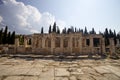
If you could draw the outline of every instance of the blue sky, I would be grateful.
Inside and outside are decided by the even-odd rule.
[[[83,28],[86,26],[90,31],[93,26],[97,32],[100,31],[104,31],[106,27],[109,29],[116,30],[116,32],[119,32],[120,30],[120,0],[16,0],[20,2],[21,2],[25,5],[30,5],[38,9],[38,10],[41,14],[45,12],[46,12],[50,13],[54,18],[55,16],[55,21],[59,20],[65,23],[62,28],[64,27],[68,27],[72,26],[85,29]]]

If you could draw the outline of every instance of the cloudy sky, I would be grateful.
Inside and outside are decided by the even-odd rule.
[[[57,25],[62,29],[65,27],[69,28],[67,27],[73,26],[79,28],[83,28],[86,26],[89,31],[93,26],[96,31],[97,32],[101,31],[103,32],[106,27],[109,29],[116,30],[116,32],[119,32],[120,30],[120,0],[0,0],[0,28],[5,27],[3,26],[8,25],[8,26],[11,31],[15,31],[14,30],[18,33],[28,34],[35,33],[39,33],[42,26],[44,27],[44,30],[46,33],[50,24],[52,25],[56,20]]]

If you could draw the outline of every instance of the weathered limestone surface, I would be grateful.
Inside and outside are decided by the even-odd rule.
[[[86,59],[76,60],[67,60],[67,61],[63,59],[59,61],[60,60],[48,59],[50,60],[44,59],[33,59],[23,58],[25,59],[19,58],[9,58],[4,57],[0,58],[0,80],[120,80],[120,60],[105,59],[95,60]]]
[[[27,53],[44,54],[42,53],[47,54],[53,54],[57,55],[58,54],[63,53],[67,55],[84,54],[98,54],[102,53],[103,54],[107,52],[112,54],[115,53],[115,48],[116,46],[114,45],[114,41],[111,37],[109,40],[110,44],[109,46],[105,46],[105,40],[103,36],[98,34],[94,34],[84,35],[81,33],[77,33],[61,34],[57,34],[53,32],[54,33],[46,34],[39,34],[25,35],[24,38],[24,44],[22,45],[19,44],[19,39],[16,39],[15,42],[15,46],[13,51],[17,53]],[[96,44],[98,45],[96,45],[94,44],[95,40],[96,39],[98,40]],[[27,44],[30,42],[31,40],[31,44]],[[119,44],[119,42],[116,43]],[[107,47],[107,51],[106,49]]]
[[[64,77],[66,76],[70,76],[70,74],[67,70],[66,68],[56,68],[55,71],[56,72],[55,75],[56,76],[60,77],[58,76],[64,76]]]

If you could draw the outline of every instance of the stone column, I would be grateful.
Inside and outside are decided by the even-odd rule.
[[[16,38],[15,41],[15,45],[14,52],[17,53],[17,49],[19,46],[19,38]]]
[[[32,35],[31,42],[32,49],[34,49],[35,45],[35,40],[34,35]]]
[[[34,34],[31,39],[33,40],[31,40],[32,42],[31,43],[32,53],[34,53],[35,45],[35,41]]]
[[[27,47],[27,39],[25,37],[24,42],[24,47]]]
[[[39,45],[38,45],[40,49],[42,46],[42,41],[43,40],[39,39]]]
[[[105,39],[103,37],[101,40],[101,44],[100,44],[102,48],[101,47],[102,51],[101,49],[102,53],[105,53]]]
[[[51,54],[54,54],[55,50],[54,52],[55,46],[55,40],[53,36],[51,39]]]
[[[90,46],[91,52],[92,54],[94,49],[92,48],[94,48],[93,43],[93,37],[90,37]]]
[[[63,37],[61,37],[60,42],[60,46],[62,54],[63,52]]]
[[[68,46],[70,50],[71,55],[72,53],[72,37],[73,36],[69,37],[69,41]]]
[[[113,38],[111,38],[109,39],[110,43],[110,51],[111,55],[113,53],[115,53],[115,47]]]
[[[42,38],[42,48],[45,48],[45,38]]]
[[[19,47],[19,38],[16,38],[15,41],[15,47]]]
[[[79,49],[80,51],[78,52],[82,53],[82,37],[80,37],[79,40]]]
[[[84,38],[83,42],[84,40],[84,47],[88,46],[86,44],[86,39],[88,38]]]
[[[31,39],[31,47],[33,47],[33,36]]]

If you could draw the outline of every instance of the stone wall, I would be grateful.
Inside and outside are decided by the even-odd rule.
[[[85,35],[81,34],[83,33],[75,33],[63,34],[52,33],[48,34],[34,34],[30,36],[29,34],[29,36],[25,36],[24,45],[25,48],[28,47],[28,43],[27,45],[29,39],[31,39],[32,42],[30,43],[32,43],[31,46],[32,53],[43,54],[55,54],[64,53],[66,55],[79,54],[85,54],[94,53],[92,54],[97,53],[105,53],[106,51],[105,43],[104,42],[104,37],[103,39],[102,35],[95,34]],[[112,51],[109,52],[113,53],[115,51],[113,50],[115,46],[113,45],[113,41],[114,40],[110,39],[110,43],[111,43],[108,48]],[[94,46],[94,38],[98,39],[99,40],[99,44],[98,46]],[[89,41],[89,45],[87,45],[87,41],[86,43],[87,38]],[[23,47],[23,51],[24,53],[24,49]]]
[[[21,53],[25,54],[29,53],[34,54],[52,54],[56,55],[57,54],[61,54],[61,53],[66,55],[83,54],[96,54],[109,52],[111,54],[115,52],[115,47],[113,39],[108,39],[110,40],[110,44],[109,46],[105,46],[105,44],[104,39],[102,35],[94,34],[84,35],[81,33],[75,33],[63,34],[51,33],[49,34],[38,34],[26,35],[24,38],[24,45],[20,45],[19,43],[19,39],[16,39],[15,41],[15,45],[0,45],[0,52],[4,51],[6,50],[3,50],[8,48],[8,52],[11,53]],[[94,40],[98,40],[98,45],[96,45],[94,44]],[[30,43],[32,44],[29,44],[29,42],[30,40],[31,41]],[[118,41],[117,44],[119,44]]]

